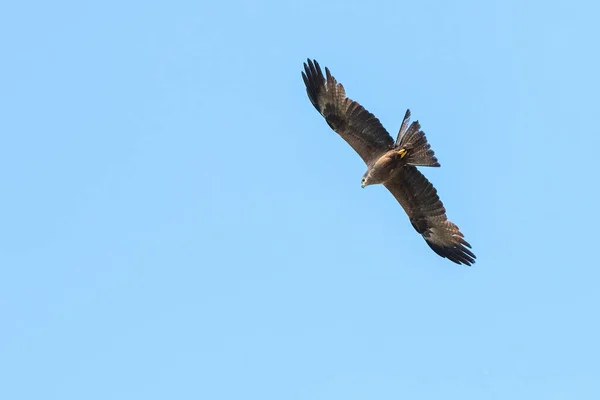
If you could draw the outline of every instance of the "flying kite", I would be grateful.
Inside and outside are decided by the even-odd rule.
[[[412,225],[436,254],[458,264],[472,265],[476,258],[464,236],[456,225],[447,219],[446,211],[434,187],[415,166],[439,167],[440,165],[417,120],[409,124],[411,112],[407,110],[395,142],[377,118],[358,103],[346,97],[343,85],[338,83],[326,67],[324,75],[317,61],[307,59],[302,75],[310,101],[325,119],[328,125],[346,141],[358,154],[368,167],[361,181],[361,187],[376,184],[382,184],[390,191],[406,212]]]

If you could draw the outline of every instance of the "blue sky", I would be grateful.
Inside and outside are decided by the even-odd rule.
[[[6,399],[476,399],[600,399],[597,230],[598,178],[599,6],[593,2],[479,2],[249,1],[87,2],[7,2],[0,6],[0,153],[0,223],[0,315],[0,397]],[[383,187],[360,188],[363,162],[324,122],[307,100],[300,72],[307,56],[330,68],[350,96],[376,115],[393,135],[407,107],[421,123],[443,167],[423,170],[437,188],[452,220],[459,225],[479,258],[472,269],[437,257],[414,231],[399,205]]]

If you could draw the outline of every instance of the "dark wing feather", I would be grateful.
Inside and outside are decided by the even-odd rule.
[[[361,157],[367,165],[374,161],[394,144],[393,140],[377,118],[356,102],[346,97],[344,87],[336,81],[327,68],[325,68],[326,76],[324,76],[318,63],[309,59],[308,64],[304,62],[304,71],[302,76],[306,86],[308,96],[313,105],[325,118],[328,125],[344,139]]]
[[[413,166],[407,166],[402,168],[394,178],[384,184],[405,210],[414,228],[422,235],[429,246],[439,255],[459,264],[472,265],[475,261],[476,257],[470,249],[470,244],[464,240],[463,236],[458,227],[447,219],[445,209],[433,185]]]

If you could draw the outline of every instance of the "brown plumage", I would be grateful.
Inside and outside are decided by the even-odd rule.
[[[476,257],[470,249],[470,244],[464,238],[458,227],[447,219],[445,209],[434,187],[418,170],[415,166],[425,166],[440,167],[438,161],[430,147],[418,121],[414,121],[409,126],[410,110],[406,111],[396,142],[388,133],[377,118],[356,102],[346,97],[344,87],[336,81],[326,67],[324,76],[318,63],[309,59],[304,65],[302,76],[306,86],[308,97],[316,109],[322,114],[329,126],[343,138],[356,151],[366,164],[368,168],[362,179],[361,187],[373,184],[382,184],[390,191],[406,212],[413,226],[423,237],[429,246],[439,255],[459,264],[472,265]]]

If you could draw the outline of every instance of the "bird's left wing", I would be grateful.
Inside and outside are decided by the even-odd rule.
[[[325,77],[318,63],[309,59],[308,63],[304,63],[304,71],[302,75],[309,99],[317,110],[321,113],[330,127],[336,132],[357,152],[367,165],[376,160],[393,145],[394,141],[377,118],[358,103],[346,97],[344,88],[331,74],[329,70],[325,67]]]
[[[412,225],[423,237],[429,246],[439,255],[459,264],[465,264],[469,266],[475,262],[476,256],[470,249],[470,244],[464,240],[464,236],[456,225],[447,219],[445,208],[432,184],[413,166],[406,166],[401,168],[397,175],[384,184],[397,200],[407,213]]]

